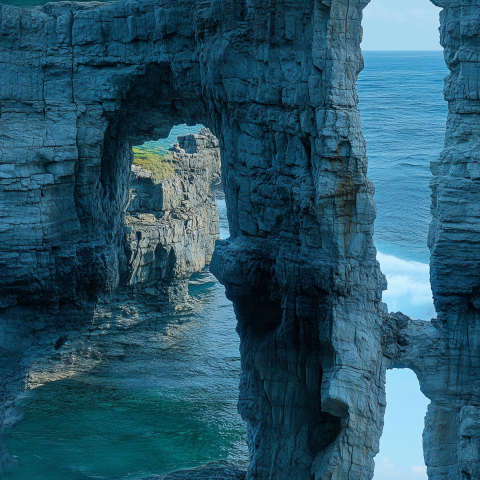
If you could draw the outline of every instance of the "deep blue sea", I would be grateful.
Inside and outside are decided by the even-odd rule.
[[[118,359],[111,350],[95,370],[57,382],[52,382],[27,393],[20,403],[24,418],[5,435],[10,453],[18,456],[19,465],[4,476],[5,480],[81,480],[86,479],[127,480],[194,466],[218,459],[246,460],[245,428],[236,411],[240,365],[234,313],[231,304],[224,296],[223,289],[206,270],[192,279],[191,293],[199,307],[194,314],[160,321],[161,327],[145,324],[135,338],[146,338],[144,343],[133,342],[128,355]],[[429,162],[437,157],[443,146],[447,108],[442,96],[443,78],[447,73],[441,52],[364,52],[365,66],[358,83],[360,106],[369,159],[369,176],[376,186],[377,219],[375,237],[379,260],[390,285],[383,298],[391,310],[400,310],[416,318],[429,319],[434,315],[428,276],[429,253],[426,244],[430,215]],[[420,394],[414,373],[399,370],[388,375],[386,424],[374,480],[426,480],[421,445],[421,435],[427,400]],[[200,127],[175,127],[163,144],[171,145],[179,134],[198,131]],[[228,235],[224,199],[218,198],[222,221],[222,239]]]

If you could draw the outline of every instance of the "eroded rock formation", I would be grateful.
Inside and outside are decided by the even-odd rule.
[[[219,217],[218,208],[215,203],[215,196],[210,190],[211,183],[220,179],[220,157],[217,139],[205,128],[199,135],[185,135],[178,137],[178,143],[171,150],[175,174],[172,178],[160,181],[155,180],[154,174],[136,165],[132,166],[129,185],[129,199],[126,210],[123,244],[120,259],[121,284],[141,302],[146,302],[148,298],[154,305],[166,296],[166,303],[182,303],[182,297],[187,297],[187,281],[193,273],[201,271],[210,262],[214,249],[215,242],[219,237]],[[175,294],[172,298],[172,282],[176,282]]]
[[[214,1],[207,2],[150,0],[101,5],[64,2],[30,10],[0,6],[0,71],[1,225],[0,248],[2,316],[18,319],[22,326],[8,335],[12,337],[43,322],[55,325],[88,320],[99,295],[118,289],[122,276],[121,251],[125,226],[122,209],[127,200],[132,145],[167,135],[173,124],[198,122],[209,127],[219,140],[231,237],[217,245],[211,268],[235,304],[243,365],[239,409],[247,424],[251,462],[247,479],[370,480],[383,423],[385,368],[408,367],[417,371],[424,393],[432,399],[424,438],[430,479],[478,478],[478,293],[476,207],[478,167],[476,161],[478,107],[477,38],[479,20],[477,4],[438,0],[442,12],[442,40],[451,74],[445,91],[450,104],[446,149],[433,169],[432,282],[439,321],[427,324],[387,314],[380,298],[386,283],[377,263],[372,237],[375,209],[354,85],[363,63],[360,50],[362,11],[368,0],[319,0],[314,2]],[[141,272],[133,260],[131,272]]]

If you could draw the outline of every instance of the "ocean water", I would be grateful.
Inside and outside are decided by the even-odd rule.
[[[366,68],[360,75],[358,86],[363,127],[369,160],[369,175],[376,187],[377,220],[375,226],[375,241],[382,270],[388,281],[388,289],[382,297],[391,311],[401,311],[415,318],[427,320],[435,316],[429,280],[429,252],[427,246],[427,238],[430,219],[430,162],[437,158],[443,147],[447,112],[447,106],[443,98],[443,79],[448,73],[441,51],[419,52],[380,52],[366,51],[364,55]],[[415,374],[409,370],[395,370],[387,372],[387,406],[384,429],[380,444],[380,451],[375,460],[376,464],[374,480],[427,480],[422,448],[422,435],[425,414],[429,401],[422,394]]]
[[[363,127],[369,160],[369,175],[376,188],[377,219],[375,226],[375,241],[382,270],[387,277],[389,287],[383,298],[391,311],[401,311],[415,318],[428,319],[435,317],[429,282],[429,251],[427,247],[427,239],[430,220],[430,162],[437,158],[443,147],[447,112],[447,106],[443,98],[443,79],[448,73],[441,51],[419,52],[378,52],[366,51],[364,55],[365,69],[360,75],[358,86]]]
[[[18,404],[24,418],[6,433],[5,440],[10,453],[17,456],[19,464],[5,472],[4,480],[82,480],[87,479],[128,480],[194,466],[220,459],[228,459],[244,464],[247,458],[245,427],[236,410],[240,364],[232,304],[225,298],[223,289],[207,270],[192,277],[190,290],[198,308],[190,314],[139,326],[136,331],[124,332],[124,342],[135,336],[128,354],[119,356],[112,350],[104,355],[105,360],[93,371],[48,384],[26,393]],[[430,319],[434,314],[429,283],[428,251],[426,241],[430,218],[429,163],[442,149],[447,109],[442,96],[443,78],[447,73],[441,52],[364,52],[366,69],[359,78],[360,107],[370,162],[369,175],[375,184],[378,213],[375,235],[379,261],[390,285],[383,297],[391,310],[400,310],[417,318]],[[374,480],[427,480],[420,442],[427,401],[420,392],[415,375],[408,370],[388,373],[386,422]],[[177,126],[162,144],[171,145],[179,134],[197,132],[199,127]],[[224,198],[217,198],[221,213],[221,237],[228,237]],[[112,344],[120,341],[112,336]]]

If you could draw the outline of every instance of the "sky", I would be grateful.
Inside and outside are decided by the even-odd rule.
[[[371,0],[369,5],[364,10],[363,23],[364,35],[362,45],[362,50],[442,50],[439,41],[439,16],[440,8],[436,7],[428,0]]]
[[[388,371],[386,384],[387,404],[384,429],[380,442],[380,451],[375,460],[375,471],[374,480],[428,480],[423,457],[422,436],[424,425],[424,419],[429,401],[421,392],[417,378],[413,371],[396,369]],[[388,281],[388,289],[383,295],[383,301],[387,303],[389,311],[400,311],[414,318],[427,320],[436,316],[434,309],[429,279],[429,265],[405,260],[378,252],[377,258]]]
[[[387,407],[385,417],[385,426],[380,442],[380,452],[375,459],[375,471],[374,480],[427,480],[426,468],[424,462],[422,444],[422,433],[424,425],[424,419],[429,401],[420,391],[418,381],[414,372],[410,370],[393,370],[387,372]]]

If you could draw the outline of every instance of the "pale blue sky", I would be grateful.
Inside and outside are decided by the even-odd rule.
[[[421,392],[417,378],[413,371],[406,369],[387,371],[387,406],[384,429],[380,444],[380,451],[375,460],[375,475],[373,480],[428,480],[423,457],[422,436],[424,425],[424,419],[429,401]],[[377,257],[381,265],[382,272],[386,275],[388,282],[388,290],[384,292],[383,299],[387,304],[390,311],[401,311],[414,318],[428,319],[435,315],[429,280],[429,265],[402,260],[393,256],[383,254],[379,252]]]
[[[362,50],[442,50],[439,41],[439,8],[434,6],[429,0],[371,0],[370,4],[365,8],[363,20],[364,36]]]

